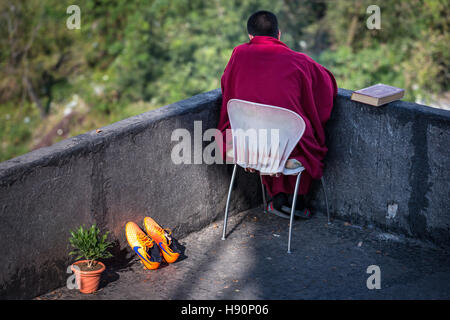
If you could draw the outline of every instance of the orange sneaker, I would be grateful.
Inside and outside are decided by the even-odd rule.
[[[126,237],[129,245],[136,253],[140,257],[141,261],[146,268],[152,270],[158,268],[161,262],[161,255],[157,246],[155,246],[153,240],[148,237],[140,228],[136,223],[132,222],[127,222],[125,229]]]
[[[179,258],[180,252],[172,240],[171,235],[170,237],[171,232],[163,228],[156,223],[153,219],[149,217],[144,217],[144,226],[148,235],[152,238],[159,247],[164,258],[167,263],[173,263]]]

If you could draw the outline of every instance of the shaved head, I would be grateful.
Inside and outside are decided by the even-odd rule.
[[[258,11],[251,15],[247,23],[247,30],[249,35],[256,36],[270,36],[276,38],[278,38],[279,31],[278,26],[278,22],[276,16],[272,13],[268,11]]]

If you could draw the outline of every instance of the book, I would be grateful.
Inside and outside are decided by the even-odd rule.
[[[379,83],[375,85],[352,92],[351,100],[356,101],[375,106],[380,106],[399,99],[403,98],[404,94],[404,89],[399,88]]]

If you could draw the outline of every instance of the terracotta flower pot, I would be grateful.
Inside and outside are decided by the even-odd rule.
[[[100,269],[91,271],[82,271],[79,267],[75,268],[73,267],[81,263],[87,262],[89,260],[81,260],[72,264],[71,269],[75,273],[76,279],[80,292],[85,293],[91,293],[95,292],[98,288],[100,281],[101,274],[106,268],[103,263],[96,261],[101,267]]]

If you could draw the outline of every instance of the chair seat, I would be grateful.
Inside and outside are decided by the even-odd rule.
[[[283,172],[281,173],[284,175],[295,175],[300,173],[306,169],[302,166],[297,168],[292,169],[284,168]]]
[[[306,169],[302,166],[300,166],[300,167],[292,169],[284,168],[284,169],[281,173],[284,175],[295,175],[299,173],[300,173]],[[266,173],[261,171],[260,174],[261,175],[269,175],[274,174],[272,172],[268,173]]]
[[[284,167],[283,171],[281,173],[284,175],[295,175],[305,170],[305,168],[304,167],[300,165],[299,167],[294,168],[290,168]],[[244,164],[237,164],[246,170],[248,168],[258,170],[257,168],[253,168],[252,166],[247,166]],[[233,150],[231,149],[230,148],[227,152],[227,156],[230,158],[233,158]],[[266,172],[260,171],[260,175],[272,175],[275,173],[271,172]]]

